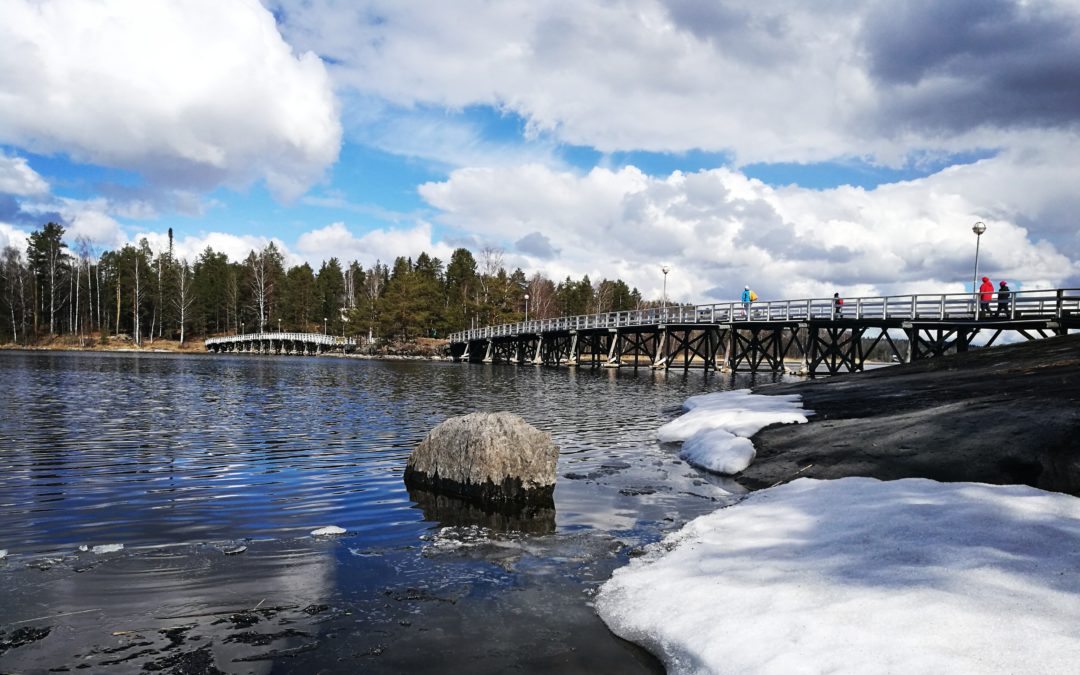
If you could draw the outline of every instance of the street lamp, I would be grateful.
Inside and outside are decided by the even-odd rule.
[[[524,294],[525,310],[525,321],[528,322],[528,306],[530,295],[527,293]]]
[[[244,330],[245,322],[241,321],[241,335],[245,335],[246,333],[245,328]]]
[[[281,322],[282,322],[281,318],[278,318],[278,320],[279,334],[281,331]]]
[[[666,289],[666,279],[669,272],[671,268],[670,265],[665,263],[661,265],[661,270],[664,276],[663,287],[663,300],[662,305],[666,308],[667,304]]]
[[[324,329],[323,334],[326,335],[327,333],[327,319],[328,318],[324,317]]]
[[[979,246],[982,234],[986,231],[987,227],[982,221],[978,221],[973,225],[972,230],[976,235],[976,246],[974,270],[973,281],[973,294],[978,294],[978,268]]]

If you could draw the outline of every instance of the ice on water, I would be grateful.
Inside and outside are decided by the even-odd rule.
[[[773,396],[754,394],[748,389],[705,394],[689,398],[682,404],[687,413],[658,429],[658,439],[663,442],[682,442],[681,457],[692,464],[716,473],[735,474],[744,470],[755,458],[755,449],[748,438],[770,424],[806,423],[813,412],[802,408],[801,399],[798,395],[783,395]]]
[[[616,573],[602,588],[596,604],[600,615],[617,635],[645,646],[663,660],[671,673],[740,672],[771,673],[813,672],[882,673],[931,672],[1006,673],[1024,672],[1073,673],[1080,660],[1080,574],[1080,498],[1021,486],[997,486],[912,479],[884,482],[864,477],[827,481],[804,479],[752,494],[740,503],[694,520]]]

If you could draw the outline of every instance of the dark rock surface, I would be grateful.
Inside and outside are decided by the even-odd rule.
[[[551,504],[555,485],[558,451],[550,435],[530,425],[519,416],[509,413],[475,413],[447,419],[430,431],[411,454],[404,475],[406,486],[488,502],[521,502]]]
[[[979,350],[905,365],[793,384],[768,385],[757,390],[761,394],[798,393],[806,408],[816,412],[807,425],[774,425],[753,437],[758,459],[738,477],[740,483],[754,490],[801,477],[831,479],[849,476],[866,476],[887,480],[919,476],[945,482],[970,481],[998,484],[1022,484],[1080,496],[1080,334]]]

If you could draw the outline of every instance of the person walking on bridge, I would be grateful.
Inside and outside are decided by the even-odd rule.
[[[753,292],[747,284],[742,292],[741,301],[744,308],[746,321],[751,318],[751,314],[752,302],[757,299],[757,295]]]
[[[988,316],[990,313],[990,303],[993,298],[994,288],[989,278],[985,276],[982,279],[982,283],[979,289],[980,297],[980,311],[983,316]]]
[[[1001,280],[999,285],[998,296],[998,315],[1002,317],[1007,317],[1009,313],[1010,295],[1010,289],[1005,280]]]
[[[842,298],[840,297],[838,292],[835,292],[833,300],[834,314],[834,318],[842,318],[843,314],[843,306],[844,302]]]

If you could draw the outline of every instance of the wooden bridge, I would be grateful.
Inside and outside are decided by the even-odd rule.
[[[967,349],[978,334],[988,335],[982,346],[991,346],[1006,331],[1030,340],[1064,334],[1080,326],[1080,288],[1012,292],[1000,312],[996,293],[987,313],[972,293],[845,298],[842,307],[834,304],[834,298],[722,303],[658,308],[527,321],[463,331],[450,335],[450,352],[455,361],[604,367],[701,368],[708,370],[787,370],[792,360],[800,366],[795,369],[808,375],[862,370],[871,351],[881,343],[887,345],[893,361],[907,362]]]
[[[211,338],[205,340],[206,350],[216,353],[225,353],[229,352],[242,353],[312,355],[321,354],[333,351],[352,352],[356,347],[356,339],[317,333],[270,332],[257,333]]]

